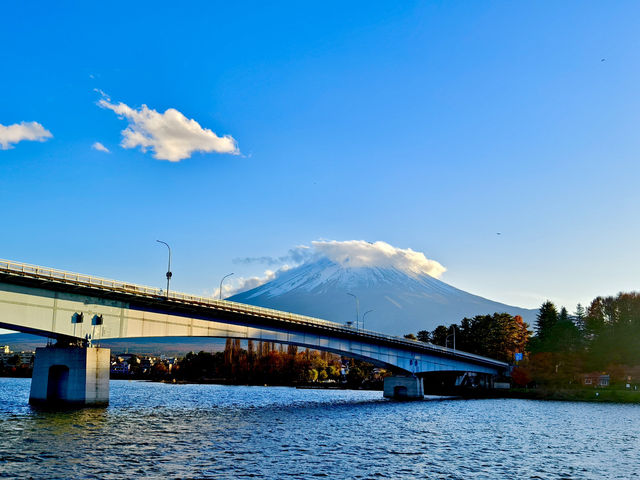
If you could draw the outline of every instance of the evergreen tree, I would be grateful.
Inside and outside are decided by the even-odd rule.
[[[573,353],[578,352],[581,348],[581,343],[582,336],[580,331],[568,314],[567,309],[562,307],[556,324],[552,327],[549,335],[545,340],[548,347],[547,351]]]
[[[446,346],[446,339],[449,334],[449,328],[443,325],[440,325],[433,330],[431,334],[431,340],[433,344],[441,346]]]
[[[417,339],[422,342],[428,343],[431,342],[431,335],[429,331],[425,330],[419,330],[417,334]]]
[[[563,306],[558,316],[558,320],[557,323],[566,323],[571,322],[567,309]]]
[[[596,337],[603,331],[606,323],[605,314],[605,299],[602,297],[596,297],[591,303],[587,309],[585,319],[585,332],[590,340]]]
[[[539,340],[543,341],[547,339],[552,329],[558,321],[558,313],[554,304],[550,301],[547,301],[542,304],[537,315],[536,328],[536,334]]]
[[[453,331],[455,328],[456,342],[456,349],[508,362],[513,361],[515,352],[524,353],[531,334],[529,327],[520,316],[512,316],[506,313],[495,313],[491,315],[478,315],[472,318],[464,318],[459,325],[455,324],[448,327],[441,325],[431,332],[431,342],[436,345],[453,347]],[[447,344],[447,336],[450,340]]]
[[[583,306],[579,302],[576,307],[576,311],[575,311],[573,316],[573,320],[578,329],[583,333],[585,329],[585,322],[586,312]]]

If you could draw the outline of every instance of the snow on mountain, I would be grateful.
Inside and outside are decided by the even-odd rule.
[[[534,321],[536,311],[498,303],[460,290],[418,270],[391,264],[380,266],[368,265],[364,262],[336,261],[327,257],[322,257],[280,273],[275,279],[258,287],[232,296],[229,300],[304,314],[342,323],[356,320],[356,301],[348,293],[355,295],[359,301],[359,319],[366,311],[373,310],[365,316],[365,328],[395,335],[400,335],[425,329],[432,330],[438,325],[458,322],[465,316],[503,312],[522,316],[530,325]]]

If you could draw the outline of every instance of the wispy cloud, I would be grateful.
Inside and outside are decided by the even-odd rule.
[[[13,148],[13,145],[22,141],[38,141],[42,142],[54,136],[38,122],[20,122],[22,123],[5,126],[0,123],[0,149],[5,150]]]
[[[287,255],[276,257],[271,256],[251,257],[235,258],[232,263],[241,264],[263,264],[271,266],[280,265],[287,263],[296,264],[301,264],[313,256],[313,252],[311,248],[305,245],[301,245],[294,248],[290,249]]]
[[[107,153],[111,153],[110,150],[101,143],[100,142],[96,142],[92,145],[92,149],[103,152]]]
[[[130,107],[122,102],[112,103],[110,98],[104,92],[97,90],[103,97],[98,103],[100,107],[111,110],[121,118],[126,119],[130,124],[121,132],[123,136],[121,144],[122,148],[134,148],[138,147],[144,152],[151,148],[154,158],[176,162],[190,157],[194,152],[239,154],[236,140],[229,135],[219,136],[209,129],[201,127],[199,123],[193,119],[189,119],[176,109],[170,108],[161,113],[144,105],[137,109]]]
[[[285,265],[276,270],[266,270],[262,276],[243,277],[239,277],[234,280],[222,285],[222,298],[227,298],[241,292],[247,291],[257,287],[275,279],[280,274],[290,269],[289,265]],[[219,298],[220,294],[220,288],[219,287],[214,291],[213,298]]]

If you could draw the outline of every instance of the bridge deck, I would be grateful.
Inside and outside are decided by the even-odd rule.
[[[180,307],[191,307],[261,319],[282,322],[338,335],[381,344],[392,345],[398,348],[460,359],[501,368],[507,368],[509,364],[489,358],[422,342],[362,329],[356,329],[334,322],[312,317],[224,300],[219,300],[177,292],[166,292],[162,289],[109,279],[6,260],[0,260],[0,280],[10,283],[29,284],[53,291],[64,286],[69,288],[89,291],[93,294],[109,298],[115,296],[120,299],[124,298],[131,302],[142,301],[146,304],[151,303],[163,308]]]

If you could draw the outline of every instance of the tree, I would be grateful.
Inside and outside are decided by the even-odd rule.
[[[461,322],[461,326],[456,329],[457,341],[457,348],[469,352],[508,362],[514,361],[515,353],[524,353],[531,334],[528,324],[519,316],[512,316],[507,313],[495,313],[491,315],[478,315],[470,319],[466,318]]]
[[[550,337],[548,340],[552,343],[554,351],[564,351],[577,352],[581,347],[581,340],[582,336],[580,330],[569,316],[565,307],[562,307],[556,324],[552,327]]]
[[[585,329],[585,322],[586,312],[583,306],[579,302],[576,307],[576,311],[575,311],[573,316],[573,320],[578,329],[583,333]]]
[[[430,343],[431,341],[431,335],[429,331],[425,330],[419,330],[417,334],[417,340],[422,341],[420,342]]]
[[[347,383],[351,386],[355,387],[359,387],[369,380],[373,371],[373,365],[366,362],[354,359],[351,362],[347,375]]]
[[[514,384],[518,386],[523,387],[527,386],[532,380],[530,375],[528,371],[523,368],[517,367],[512,370],[511,377]]]
[[[551,330],[558,320],[558,313],[554,303],[547,301],[542,304],[537,315],[536,328],[536,335],[542,342],[547,338]]]
[[[557,323],[567,323],[570,321],[567,309],[563,306],[558,316]]]
[[[574,381],[583,368],[583,337],[582,333],[564,306],[559,313],[552,302],[548,301],[541,306],[537,318],[537,336],[530,342],[529,349],[532,353],[529,365],[534,378],[543,383],[569,383]]]
[[[314,369],[311,369],[307,370],[307,381],[310,382],[316,382],[318,378],[318,371]]]
[[[596,297],[591,303],[587,309],[585,319],[585,332],[588,337],[592,338],[600,334],[603,330],[606,323],[605,314],[605,299],[602,297]]]
[[[411,333],[404,335],[405,340],[406,339],[413,340],[418,340],[418,338],[412,333]]]
[[[162,378],[166,376],[169,372],[168,369],[165,364],[161,362],[158,362],[153,365],[151,373],[154,378]]]
[[[630,293],[620,293],[615,297],[598,297],[593,300],[587,309],[585,319],[585,341],[589,355],[587,365],[590,369],[601,370],[612,364],[631,365],[640,365],[640,351],[637,347],[640,343],[640,293],[632,292]]]
[[[431,334],[431,339],[432,343],[438,345],[442,346],[446,346],[446,339],[449,334],[449,328],[443,325],[439,325],[433,330]]]
[[[506,313],[495,313],[491,315],[478,315],[472,318],[464,318],[459,325],[455,324],[448,327],[443,325],[436,327],[430,335],[430,339],[433,344],[444,346],[453,346],[452,336],[455,330],[456,349],[501,360],[507,362],[513,361],[515,352],[524,353],[531,334],[529,327],[520,316],[512,316]],[[419,337],[426,338],[425,331],[419,331]],[[448,337],[452,340],[447,342]]]

